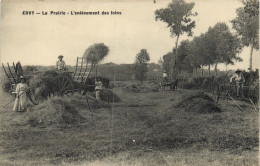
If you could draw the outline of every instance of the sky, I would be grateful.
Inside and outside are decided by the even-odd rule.
[[[156,0],[155,4],[153,0],[123,0],[111,0],[107,1],[101,0],[96,1],[92,0],[17,0],[2,0],[1,5],[1,62],[6,63],[10,63],[19,61],[24,65],[54,65],[59,55],[63,55],[67,65],[76,65],[76,57],[81,57],[89,46],[96,43],[103,43],[108,46],[110,50],[109,54],[102,63],[112,62],[117,64],[126,63],[124,64],[134,63],[136,54],[142,49],[147,49],[150,56],[150,62],[157,63],[160,58],[174,48],[176,38],[170,37],[170,32],[165,22],[155,21],[155,9],[166,8],[170,0]],[[231,20],[236,17],[236,9],[243,5],[239,0],[186,0],[186,2],[196,2],[193,11],[198,13],[198,16],[194,18],[196,25],[193,36],[198,36],[202,33],[206,32],[210,26],[212,27],[218,22],[225,22],[232,30]],[[250,49],[245,47],[240,55],[244,62],[235,63],[235,66],[228,66],[228,69],[245,69],[249,67],[249,59]],[[70,11],[90,11],[94,12],[99,11],[100,15],[69,15]],[[254,60],[253,68],[259,68],[259,52],[254,51],[253,62]],[[48,15],[37,14],[31,15],[23,15],[23,11],[48,12]],[[121,12],[121,14],[113,15],[102,15],[102,11],[110,12],[113,11]],[[50,15],[50,11],[65,11],[66,15]],[[192,37],[188,37],[184,35],[180,37],[179,41],[187,39],[192,40]],[[219,65],[220,69],[225,70],[225,65]]]

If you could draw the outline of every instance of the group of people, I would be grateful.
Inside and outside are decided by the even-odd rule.
[[[16,71],[19,76],[17,79],[17,82],[19,82],[16,86],[15,91],[13,92],[16,96],[13,108],[13,111],[23,112],[27,110],[27,106],[28,100],[27,91],[28,93],[29,88],[26,82],[26,79],[20,71],[21,67],[18,68],[17,66],[21,66],[19,61],[16,66],[17,69],[20,69]],[[65,71],[67,70],[65,62],[62,55],[61,55],[57,57],[59,59],[56,63],[56,70],[61,71]],[[102,83],[100,79],[100,77],[97,77],[95,81],[95,84],[96,98],[100,100],[100,92],[101,94],[103,84]]]
[[[13,109],[15,111],[25,111],[27,106],[27,94],[26,94],[29,88],[27,84],[26,83],[26,79],[22,74],[19,79],[19,82],[21,83],[18,83],[14,92],[12,92],[16,94],[16,97]],[[242,92],[242,96],[244,96],[243,90],[244,88],[245,78],[244,78],[241,70],[236,70],[234,75],[230,78],[230,83],[232,83],[234,81],[236,85],[236,95],[238,96],[240,95],[240,91]],[[102,89],[102,83],[100,77],[96,77],[95,82],[95,86],[96,98],[100,100],[101,99],[100,96]],[[56,70],[61,71],[65,71],[67,70],[65,62],[62,55],[61,55],[57,57],[59,59],[56,63]],[[165,70],[163,73],[163,80],[164,82],[168,82],[168,76]]]
[[[236,86],[236,95],[239,96],[240,96],[240,90],[242,93],[242,97],[244,97],[244,89],[245,79],[243,75],[241,70],[237,69],[239,70],[236,70],[234,75],[232,75],[232,77],[230,79],[230,83],[231,83],[235,82]],[[165,70],[163,73],[163,80],[166,84],[168,81],[168,76]]]

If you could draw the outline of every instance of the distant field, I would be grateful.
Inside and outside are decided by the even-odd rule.
[[[148,86],[141,93],[137,93],[126,87],[130,85],[130,82],[115,82],[113,91],[122,101],[111,103],[103,102],[99,104],[94,100],[90,98],[90,105],[93,116],[93,121],[84,96],[77,94],[71,97],[59,98],[52,98],[37,106],[30,106],[30,112],[18,113],[12,111],[13,102],[5,108],[1,107],[13,98],[1,91],[0,139],[1,143],[0,154],[0,165],[115,165],[195,165],[199,166],[208,165],[251,165],[258,165],[259,127],[259,119],[258,114],[248,102],[238,102],[245,111],[240,111],[231,100],[223,100],[217,105],[221,112],[201,112],[195,109],[201,108],[199,103],[208,100],[210,104],[210,99],[205,98],[190,100],[186,98],[197,92],[190,90],[184,90],[157,92],[150,88],[151,84],[144,84]],[[83,121],[57,123],[60,119],[48,122],[50,115],[45,115],[46,112],[57,111],[63,108],[76,110],[77,116],[83,117]],[[188,108],[188,101],[198,101],[197,105]],[[56,114],[51,117],[61,117]],[[67,120],[72,117],[66,116]],[[208,103],[204,103],[206,108]]]

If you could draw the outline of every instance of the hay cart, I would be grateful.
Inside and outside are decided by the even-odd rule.
[[[92,64],[87,62],[83,57],[77,57],[75,72],[65,71],[56,71],[56,76],[50,80],[55,86],[50,88],[50,90],[54,97],[56,94],[57,96],[72,95],[74,92],[82,90],[85,86],[89,86],[85,83],[88,77],[89,77],[92,70],[93,66]],[[7,77],[11,83],[11,87],[9,91],[10,93],[14,93],[16,86],[19,82],[19,76],[18,76],[15,64],[13,63],[11,67],[8,62],[6,67],[3,63],[2,65],[3,69]],[[40,99],[37,99],[37,98],[33,92],[29,89],[28,93],[27,93],[29,98],[32,103],[36,105],[39,103]],[[29,88],[31,88],[38,85],[29,85]]]
[[[176,88],[177,88],[178,83],[181,77],[179,76],[174,79],[173,79],[167,81],[163,80],[159,80],[159,89],[160,91],[164,91],[166,87],[170,87],[170,90],[174,91],[175,89]]]

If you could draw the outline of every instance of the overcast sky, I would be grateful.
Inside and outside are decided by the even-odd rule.
[[[136,1],[132,0],[122,1],[117,0],[105,1],[62,0],[56,1],[15,0],[5,1],[2,2],[1,33],[1,62],[13,62],[21,61],[22,65],[54,65],[58,55],[62,54],[67,64],[71,65],[75,65],[76,61],[76,57],[80,57],[89,46],[95,43],[103,43],[110,48],[110,53],[102,63],[112,62],[117,64],[122,63],[133,63],[136,55],[142,48],[147,49],[150,55],[151,61],[157,63],[160,57],[171,51],[175,44],[175,38],[171,38],[169,30],[164,22],[155,21],[154,11],[167,6],[170,0],[156,0],[156,4],[151,0],[144,0]],[[198,15],[195,19],[196,25],[193,36],[197,36],[207,31],[210,26],[214,26],[218,22],[225,22],[231,27],[230,20],[236,17],[236,9],[242,5],[240,1],[236,0],[192,0],[196,3],[193,11],[197,11]],[[66,13],[72,11],[117,11],[123,13],[120,15],[97,15],[93,16],[87,15],[50,15],[49,11],[65,11]],[[249,49],[245,48],[240,56],[244,61],[228,68],[230,69],[238,68],[243,69],[249,67]],[[49,15],[23,15],[22,13],[27,10],[38,12],[46,11]],[[259,55],[255,52],[253,59],[255,61],[254,68],[259,65]],[[183,35],[179,41],[193,38]]]

